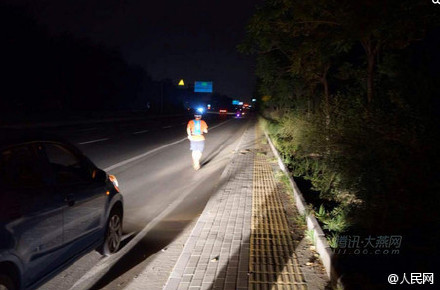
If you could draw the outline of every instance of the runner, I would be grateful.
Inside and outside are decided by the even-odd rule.
[[[188,138],[190,141],[190,150],[192,151],[193,167],[196,171],[200,169],[200,161],[204,147],[205,138],[202,133],[208,133],[208,127],[205,121],[201,119],[203,117],[199,114],[195,114],[194,117],[196,119],[188,121],[187,130]]]

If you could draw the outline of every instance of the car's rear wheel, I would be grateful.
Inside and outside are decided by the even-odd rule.
[[[118,251],[121,243],[122,235],[122,213],[120,209],[116,208],[110,212],[109,219],[108,217],[104,242],[100,251],[104,255],[110,255]]]
[[[7,275],[3,274],[0,274],[0,290],[16,290],[17,288],[12,278]]]

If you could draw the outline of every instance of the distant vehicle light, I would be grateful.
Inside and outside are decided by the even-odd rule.
[[[198,112],[203,113],[204,112],[204,108],[200,107],[197,109]]]
[[[221,109],[220,108],[219,113],[227,113],[227,110],[225,109]]]

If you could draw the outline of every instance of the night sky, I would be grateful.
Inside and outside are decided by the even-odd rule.
[[[119,49],[128,63],[142,66],[156,80],[167,78],[177,81],[182,78],[189,84],[197,80],[214,81],[214,92],[245,100],[249,100],[253,91],[255,82],[254,71],[254,62],[252,58],[238,53],[236,47],[244,37],[246,24],[260,1],[245,0],[233,1],[229,0],[213,1],[204,1],[198,0],[186,1],[164,0],[155,2],[143,0],[131,1],[117,1],[111,0],[101,1],[79,0],[71,1],[49,0],[30,1],[20,0],[1,0],[6,3],[12,3],[23,6],[52,34],[57,35],[67,32],[79,38],[86,38],[109,47]]]

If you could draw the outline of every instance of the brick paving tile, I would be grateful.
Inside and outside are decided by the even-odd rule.
[[[323,289],[318,283],[314,283],[307,278],[298,262],[289,232],[283,207],[280,198],[277,194],[275,177],[268,161],[258,154],[259,148],[256,139],[261,137],[253,125],[246,130],[235,151],[234,155],[222,174],[220,181],[221,185],[211,197],[192,231],[164,289],[168,290],[189,289],[220,289],[224,290],[247,289]]]
[[[239,270],[248,265],[249,253],[250,224],[252,207],[252,179],[254,154],[251,149],[255,138],[255,131],[252,127],[245,132],[234,156],[222,175],[221,180],[222,187],[211,197],[190,236],[188,242],[182,252],[182,256],[190,254],[189,260],[185,263],[177,263],[171,275],[174,279],[168,282],[164,289],[170,290],[179,289],[175,279],[180,279],[181,284],[188,283],[188,274],[192,274],[189,289],[196,287],[200,289],[236,289],[238,285],[237,277],[244,277],[239,274]],[[240,287],[247,287],[247,274],[246,281],[240,281]],[[241,150],[250,149],[246,154],[240,154]],[[240,262],[240,258],[247,260]],[[243,249],[247,253],[242,253]]]

